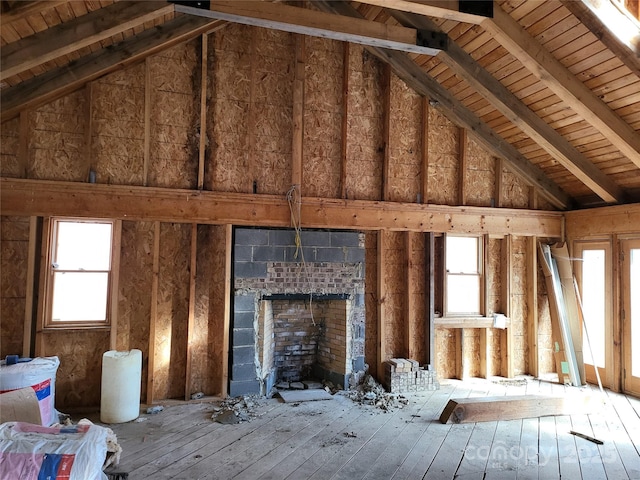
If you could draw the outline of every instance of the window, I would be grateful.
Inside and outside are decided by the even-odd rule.
[[[581,296],[583,311],[584,323],[583,328],[587,330],[587,335],[583,335],[583,339],[588,339],[590,343],[583,346],[584,356],[584,362],[601,368],[605,368],[605,344],[606,332],[605,328],[606,308],[606,286],[605,281],[606,277],[605,266],[606,253],[604,249],[585,249],[582,254],[582,292]]]
[[[482,297],[481,293],[483,281],[482,274],[482,243],[480,237],[467,237],[447,235],[445,239],[445,315],[482,315]]]
[[[109,324],[109,307],[111,276],[113,233],[114,222],[109,221],[63,219],[52,219],[52,226],[48,304],[47,327],[87,326],[100,326]]]

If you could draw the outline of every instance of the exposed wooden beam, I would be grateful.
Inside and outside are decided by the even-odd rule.
[[[210,10],[181,5],[176,5],[176,11],[187,14],[300,34],[398,50],[426,55],[434,55],[440,50],[421,45],[418,33],[415,29],[389,25],[364,19],[355,20],[332,14],[278,3],[236,0],[232,1],[221,1],[213,0],[210,5]]]
[[[573,211],[566,214],[566,235],[570,240],[607,236],[614,234],[621,235],[637,233],[640,225],[640,203]]]
[[[486,16],[461,11],[460,6],[460,2],[456,0],[420,0],[416,1],[410,0],[357,0],[361,3],[378,6],[396,10],[410,12],[431,17],[473,24],[479,24],[486,20]]]
[[[585,85],[581,82],[515,20],[506,12],[496,5],[493,18],[483,21],[482,26],[544,84],[586,121],[599,131],[608,139],[631,161],[640,168],[640,136],[596,95]]]
[[[121,254],[122,234],[122,220],[117,220],[113,226],[113,239],[110,282],[110,304],[109,308],[110,322],[110,350],[117,350],[117,343],[119,316],[119,289],[120,267]]]
[[[192,392],[192,370],[193,354],[192,352],[195,334],[194,332],[195,324],[195,314],[197,298],[196,293],[197,267],[197,243],[198,224],[191,224],[189,280],[189,302],[188,307],[187,334],[186,364],[185,379],[185,400],[189,400]]]
[[[32,357],[31,347],[33,326],[34,320],[33,316],[34,296],[35,292],[34,290],[36,266],[36,259],[38,254],[37,250],[38,218],[31,215],[29,223],[29,234],[25,294],[25,309],[23,329],[23,345],[22,356],[28,359]]]
[[[425,233],[425,308],[426,312],[425,317],[425,355],[427,364],[432,366],[435,365],[435,283],[435,264],[436,260],[435,243],[435,236],[433,232]]]
[[[573,146],[561,135],[531,110],[491,74],[454,42],[449,42],[448,50],[440,52],[438,56],[448,67],[467,82],[493,105],[501,113],[544,149],[563,166],[605,201],[610,203],[623,202],[624,196],[622,189]],[[404,25],[438,31],[438,26],[427,18],[403,12],[391,12],[392,16]]]
[[[381,377],[384,371],[383,362],[387,360],[387,348],[386,311],[385,305],[388,288],[386,277],[386,263],[387,255],[385,247],[385,239],[386,232],[382,231],[377,231],[377,286],[376,290],[377,296],[377,361],[376,365],[378,377]]]
[[[490,340],[493,334],[492,330],[493,324],[493,320],[491,324],[479,330],[480,368],[480,376],[486,378],[492,377],[494,371],[493,358],[492,354],[493,350]],[[490,284],[487,278],[486,268],[482,280],[482,289],[483,311],[485,318],[489,318],[490,311],[488,297],[489,299]],[[489,265],[489,234],[482,235],[482,243],[483,265]]]
[[[466,128],[482,146],[495,155],[504,159],[508,162],[510,169],[524,179],[527,183],[538,187],[542,195],[555,206],[565,209],[571,204],[568,195],[564,192],[537,167],[531,163],[514,147],[502,138],[472,112],[458,101],[441,85],[404,53],[378,48],[366,47],[372,54],[392,66],[396,74],[417,92],[434,100],[447,117],[459,125]],[[314,4],[320,8],[340,13],[342,15],[359,17],[360,13],[347,4],[340,2],[333,2],[319,1]]]
[[[538,305],[538,275],[537,252],[537,239],[535,236],[527,237],[526,254],[526,275],[527,285],[526,290],[527,312],[527,322],[526,320],[528,340],[527,338],[529,362],[528,374],[538,377],[539,373],[539,360],[538,337],[539,330]]]
[[[0,80],[4,80],[10,77],[88,46],[97,43],[156,18],[174,12],[174,5],[160,1],[146,1],[144,2],[119,2],[86,14],[42,31],[2,47],[1,58]]]
[[[225,257],[224,266],[224,296],[223,317],[222,321],[223,325],[220,341],[222,348],[221,356],[222,362],[220,393],[221,397],[226,397],[228,393],[229,375],[229,343],[232,307],[231,305],[233,293],[232,285],[233,283],[233,262],[232,258],[233,244],[233,227],[230,223],[223,226],[225,239],[224,252]]]
[[[510,319],[512,308],[513,252],[513,243],[511,235],[506,235],[502,241],[501,287],[502,313]],[[502,360],[501,371],[502,376],[509,378],[513,378],[514,374],[514,335],[513,328],[505,328],[501,334],[501,352]]]
[[[71,66],[67,66],[50,71],[9,88],[0,91],[0,101],[2,108],[0,116],[2,122],[16,116],[23,109],[44,104],[78,89],[88,82],[141,61],[149,56],[181,43],[188,41],[202,34],[223,27],[225,22],[183,16],[151,29],[111,47],[83,57]]]
[[[153,187],[129,186],[3,178],[0,181],[0,215],[38,216],[51,215],[187,223],[247,225],[252,226],[289,227],[292,218],[286,196],[214,192]],[[331,199],[303,197],[301,201],[301,217],[306,228],[340,228],[344,229],[437,232],[476,234],[515,235],[561,238],[564,217],[561,212],[467,206],[463,207],[409,203]]]
[[[148,346],[147,379],[146,404],[153,404],[154,400],[154,390],[155,380],[154,376],[155,368],[156,338],[157,311],[159,284],[160,258],[160,221],[154,221],[154,233],[152,277],[150,315]]]
[[[405,326],[404,335],[404,340],[407,358],[416,359],[416,352],[413,346],[413,340],[415,333],[413,328],[415,311],[415,305],[413,293],[415,286],[413,271],[412,252],[412,232],[408,231],[404,233],[404,239],[405,249],[404,253],[405,273],[405,283],[406,285],[404,293],[404,306],[403,313]]]

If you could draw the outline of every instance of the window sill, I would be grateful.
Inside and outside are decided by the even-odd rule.
[[[494,316],[492,315],[487,317],[477,316],[444,317],[438,317],[434,318],[434,326],[437,328],[494,328]],[[510,324],[510,319],[506,318],[506,328],[509,328]]]
[[[91,325],[83,324],[67,324],[63,325],[54,325],[56,326],[49,325],[45,326],[41,331],[43,333],[47,333],[60,331],[79,330],[99,330],[108,331],[112,328],[110,324]]]

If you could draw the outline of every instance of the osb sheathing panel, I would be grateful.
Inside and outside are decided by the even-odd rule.
[[[347,157],[345,186],[347,191],[347,197],[351,199],[377,200],[381,198],[382,188],[382,166],[384,150],[383,125],[384,113],[382,99],[381,73],[382,69],[382,64],[359,45],[350,45],[349,64],[349,86],[347,128]]]
[[[501,206],[505,208],[529,208],[529,186],[518,176],[505,169],[502,176],[502,193]]]
[[[25,173],[21,165],[18,157],[19,153],[19,139],[20,121],[18,117],[2,124],[0,131],[0,175],[6,177],[11,177],[18,178],[23,177]]]
[[[491,206],[491,201],[494,195],[495,187],[495,158],[485,151],[472,139],[468,137],[466,154],[467,162],[467,170],[465,178],[465,204],[473,206]]]
[[[193,41],[186,44],[179,45],[150,58],[148,64],[151,81],[151,127],[149,172],[148,185],[153,186],[180,188],[195,188],[197,184],[199,138],[197,134],[199,130],[201,69],[200,41]]]
[[[148,372],[149,331],[151,308],[151,298],[153,275],[154,222],[134,222],[122,221],[122,228],[119,285],[117,337],[117,350],[140,349],[143,355],[142,384],[141,398],[146,398],[146,381]]]
[[[29,230],[29,217],[1,216],[0,221],[0,303],[1,312],[0,329],[0,357],[4,358],[7,354],[22,354],[22,344],[25,307]]]
[[[55,407],[63,412],[65,408],[78,407],[93,407],[100,404],[102,365],[102,359],[103,353],[109,350],[110,331],[98,330],[74,330],[73,331],[49,332],[45,333],[43,356],[58,356],[60,363],[56,377],[56,392]]]
[[[253,129],[249,134],[254,136],[254,150],[250,152],[250,167],[251,177],[256,183],[258,193],[285,195],[291,185],[292,113],[294,51],[294,36],[290,33],[260,28],[254,28],[251,33],[255,36],[255,65],[253,81],[255,85],[254,97],[250,106],[250,115],[254,116]]]
[[[515,375],[526,373],[528,370],[528,346],[527,323],[528,308],[527,307],[527,268],[526,263],[527,242],[525,237],[512,236],[512,264],[510,317],[514,344],[514,357],[512,363]]]
[[[498,376],[502,374],[501,361],[502,363],[502,336],[506,334],[503,330],[493,329],[489,329],[487,336],[487,344],[488,344],[491,369],[486,373],[490,376]]]
[[[93,83],[92,90],[92,143],[91,148],[92,154],[91,165],[96,173],[97,182],[130,185],[143,185],[144,178],[145,92],[145,63],[108,75]]]
[[[191,348],[191,384],[193,392],[202,392],[208,395],[217,395],[221,394],[222,376],[222,366],[225,360],[223,355],[225,346],[223,336],[224,324],[230,320],[224,317],[225,291],[225,257],[231,253],[225,251],[225,226],[217,226],[199,225],[198,230],[198,235],[196,295],[194,326]]]
[[[36,110],[29,133],[28,174],[30,178],[49,180],[86,181],[88,172],[84,136],[86,118],[84,114],[86,100],[83,90],[68,95],[43,106]]]
[[[304,195],[333,198],[340,198],[342,121],[343,99],[343,42],[313,37],[305,37],[306,47],[306,58],[304,92],[304,130],[303,149],[304,153],[302,186]]]
[[[457,346],[455,329],[439,329],[441,328],[435,330],[435,338],[434,342],[435,346],[435,367],[438,378],[456,378],[457,374],[456,369],[456,350]]]
[[[385,326],[385,333],[386,339],[385,348],[386,358],[404,357],[408,354],[405,342],[406,322],[404,314],[405,310],[404,306],[406,291],[406,271],[405,266],[406,258],[404,232],[389,232],[383,231],[378,234],[383,235],[383,253],[385,260],[385,275],[382,280],[384,285],[385,296],[383,300],[383,317],[382,321]]]
[[[391,74],[389,125],[390,136],[389,153],[390,172],[389,177],[389,200],[401,202],[416,202],[420,193],[421,179],[421,159],[422,127],[421,123],[422,109],[422,97],[396,76]]]
[[[212,89],[213,115],[210,119],[211,165],[206,179],[214,190],[250,193],[255,182],[258,193],[284,194],[290,187],[291,169],[292,99],[294,47],[291,34],[258,28],[239,26],[234,25],[215,33],[215,49],[211,68],[214,80]],[[253,46],[247,39],[255,37]]]
[[[2,319],[0,322],[0,357],[5,358],[6,356],[15,354],[22,355],[23,351],[23,330],[26,302],[25,297],[10,298],[0,297],[0,307],[2,314]]]
[[[371,375],[377,375],[377,358],[378,344],[377,340],[378,336],[377,321],[378,296],[377,291],[377,237],[381,232],[367,231],[365,234],[365,309],[366,313],[365,336],[365,361],[369,366]]]
[[[205,188],[220,191],[228,191],[248,193],[252,191],[252,179],[246,175],[248,166],[248,122],[251,78],[250,27],[237,24],[231,24],[210,36],[208,64],[208,76],[210,83],[208,90],[207,126],[208,154],[205,166]]]
[[[154,382],[154,399],[183,398],[186,372],[186,352],[189,298],[190,240],[190,225],[162,223],[160,230],[160,245],[157,314],[155,335]]]
[[[463,377],[476,377],[480,376],[481,355],[480,348],[480,329],[462,329],[463,341]]]
[[[428,118],[428,203],[452,205],[457,204],[458,186],[459,150],[458,142],[459,128],[442,115],[437,109],[430,107]]]
[[[408,324],[411,330],[409,350],[413,359],[418,360],[421,364],[428,363],[425,350],[426,342],[426,316],[425,293],[425,235],[420,233],[410,233],[410,262],[411,268],[409,273],[411,280],[412,288],[409,293],[413,307],[409,313]]]

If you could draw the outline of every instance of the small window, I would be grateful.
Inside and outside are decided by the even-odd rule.
[[[482,315],[482,252],[480,237],[463,237],[446,235],[445,244],[445,315]]]
[[[94,221],[54,219],[52,227],[50,278],[50,286],[48,302],[48,317],[47,326],[52,327],[83,325],[92,326],[109,325],[109,307],[113,233],[113,221]]]

